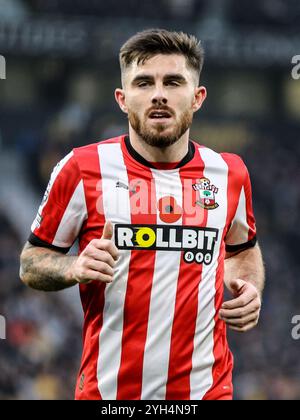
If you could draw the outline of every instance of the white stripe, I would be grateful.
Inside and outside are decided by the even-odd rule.
[[[141,398],[151,400],[161,400],[165,399],[168,373],[172,328],[175,309],[176,293],[180,266],[181,252],[179,251],[168,252],[164,251],[157,251],[156,254],[154,272],[150,304],[148,326],[144,357],[143,372],[142,393]],[[178,205],[182,207],[182,185],[178,170],[166,171],[161,171],[153,169],[152,172],[155,183],[156,195],[156,201],[163,197],[170,196],[175,197]],[[165,224],[160,218],[157,212],[157,224]],[[175,225],[182,225],[182,218],[174,224]]]
[[[33,222],[31,227],[31,231],[34,232],[35,229],[40,227],[40,215],[41,215],[44,208],[48,201],[49,196],[51,192],[51,190],[59,174],[67,163],[73,156],[74,155],[73,151],[67,155],[56,165],[51,174],[51,176],[42,201],[41,205],[39,207],[36,218]]]
[[[212,263],[208,265],[203,264],[202,278],[199,286],[198,297],[198,311],[196,324],[192,362],[192,369],[190,378],[191,392],[190,398],[197,400],[202,399],[213,383],[213,379],[212,370],[214,362],[214,356],[213,351],[214,347],[215,307],[215,291],[216,272],[218,265],[218,260],[223,232],[225,226],[227,214],[227,196],[228,174],[228,168],[225,162],[220,155],[209,149],[203,148],[198,150],[205,165],[204,176],[210,180],[212,184],[219,188],[219,192],[216,195],[216,200],[219,205],[218,209],[208,210],[208,214],[207,227],[219,228],[218,240],[215,245],[214,255]]]
[[[82,179],[78,184],[60,222],[59,226],[52,244],[56,246],[66,248],[71,246],[77,237],[84,221],[87,217],[87,210],[83,183]]]
[[[97,371],[98,385],[99,391],[103,399],[115,400],[117,396],[117,381],[121,358],[123,327],[123,314],[131,252],[129,251],[120,251],[120,256],[115,269],[115,277],[113,282],[105,287],[105,301],[103,317],[103,325],[99,337],[99,351]],[[131,224],[129,193],[125,188],[116,188],[116,182],[119,180],[128,186],[128,179],[126,167],[124,162],[120,144],[100,144],[98,148],[102,181],[103,204],[105,219],[114,222]]]
[[[248,242],[248,236],[250,227],[247,222],[246,196],[245,195],[244,186],[242,188],[236,213],[233,219],[233,221],[229,231],[226,236],[226,245],[239,245]]]

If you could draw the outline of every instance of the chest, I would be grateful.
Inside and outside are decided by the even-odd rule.
[[[105,218],[116,224],[152,224],[173,226],[178,225],[214,228],[224,228],[227,220],[229,205],[229,198],[226,172],[212,168],[206,168],[205,172],[199,169],[179,170],[181,169],[163,171],[154,169],[150,169],[143,172],[136,169],[124,170],[116,167],[114,171],[109,171],[102,179],[97,200],[101,207]]]

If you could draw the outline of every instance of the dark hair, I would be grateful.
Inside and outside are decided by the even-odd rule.
[[[179,54],[185,57],[189,67],[196,71],[199,77],[203,66],[204,58],[204,51],[200,41],[195,36],[180,32],[173,32],[162,29],[152,29],[139,32],[133,36],[121,47],[119,57],[120,61],[121,71],[124,72],[133,62],[137,61],[137,64],[143,63],[154,56],[160,54],[170,55],[171,54]]]

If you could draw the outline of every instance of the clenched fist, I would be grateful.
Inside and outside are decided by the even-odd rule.
[[[106,283],[111,283],[113,279],[114,269],[116,262],[118,259],[118,250],[112,240],[113,230],[112,224],[109,221],[105,223],[101,239],[93,239],[74,262],[70,268],[72,280],[82,284],[86,284],[94,280]]]
[[[261,297],[257,289],[250,283],[237,278],[236,280],[231,280],[228,287],[234,297],[234,299],[223,304],[219,314],[219,318],[225,321],[229,328],[238,332],[246,332],[252,329],[258,324],[261,307]]]

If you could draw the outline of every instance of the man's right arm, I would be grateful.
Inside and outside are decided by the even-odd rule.
[[[68,256],[59,252],[46,248],[34,246],[27,242],[21,254],[20,261],[20,278],[25,284],[34,289],[45,291],[59,291],[73,286],[78,283],[88,283],[93,280],[109,283],[113,280],[114,267],[118,258],[118,250],[112,241],[112,226],[110,222],[107,222],[104,228],[102,238],[92,240],[79,256]]]
[[[41,247],[34,246],[27,242],[21,254],[20,263],[20,278],[26,285],[34,289],[46,291],[55,291],[62,290],[69,287],[74,286],[77,282],[71,278],[71,274],[70,269],[77,258],[77,257],[68,256],[50,249]]]

